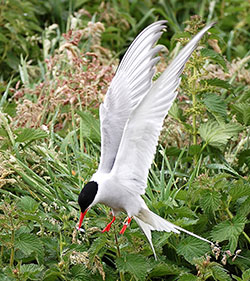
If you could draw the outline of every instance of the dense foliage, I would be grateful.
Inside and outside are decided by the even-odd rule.
[[[0,280],[135,280],[231,280],[246,281],[250,279],[249,225],[250,185],[249,178],[250,156],[249,130],[250,120],[250,81],[249,60],[250,2],[237,0],[207,1],[138,1],[30,1],[10,0],[1,2],[0,37],[1,72],[0,125],[0,265]],[[120,56],[137,33],[144,27],[157,19],[167,19],[169,32],[164,33],[160,42],[167,47],[161,54],[161,59],[157,67],[156,79],[179,50],[204,24],[203,19],[219,21],[204,38],[186,66],[177,98],[166,119],[155,158],[150,171],[147,190],[144,199],[151,210],[174,223],[214,242],[214,247],[185,234],[153,232],[153,241],[158,257],[155,261],[151,249],[145,237],[134,221],[123,236],[117,235],[126,214],[119,217],[109,233],[102,234],[101,230],[110,221],[109,208],[99,205],[89,211],[85,222],[85,232],[81,233],[76,230],[79,213],[77,198],[81,189],[97,168],[100,154],[100,131],[98,117],[98,107],[104,96],[117,67]]]

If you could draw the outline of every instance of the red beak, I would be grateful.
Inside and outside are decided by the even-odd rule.
[[[78,229],[80,229],[84,218],[88,210],[87,208],[84,212],[83,214],[81,211],[80,217]]]

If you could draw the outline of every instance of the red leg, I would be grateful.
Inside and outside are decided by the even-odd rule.
[[[107,231],[107,233],[110,229],[112,224],[115,220],[116,219],[114,215],[113,218],[111,222],[102,230],[102,234],[103,233]]]
[[[126,230],[132,219],[133,218],[128,217],[126,222],[125,222],[121,231],[120,230],[120,234],[124,234],[125,230]]]

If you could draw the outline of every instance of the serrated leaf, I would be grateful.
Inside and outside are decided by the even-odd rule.
[[[3,281],[16,281],[16,278],[9,277],[4,274],[1,274],[0,272],[0,280]]]
[[[35,252],[36,254],[37,255],[44,251],[42,243],[38,237],[33,234],[27,233],[23,233],[16,237],[15,238],[15,248],[21,250],[24,254],[28,256],[32,253]]]
[[[51,268],[50,268],[47,270],[43,279],[43,281],[54,281],[61,280],[65,279],[64,273],[59,271],[59,269],[55,267]]]
[[[89,280],[89,279],[91,276],[87,269],[86,268],[83,264],[77,264],[72,267],[70,271],[72,275],[72,278],[74,278],[74,280]]]
[[[225,102],[221,97],[214,94],[208,94],[202,101],[210,112],[218,114],[225,118],[227,114],[227,107]]]
[[[245,271],[244,271],[242,275],[242,277],[243,281],[247,281],[250,280],[250,269],[249,269]]]
[[[221,196],[217,191],[203,190],[200,194],[201,198],[200,199],[200,204],[205,213],[211,213],[217,210],[221,204],[221,199],[220,201]]]
[[[174,102],[169,111],[168,114],[170,116],[176,120],[179,121],[183,121],[181,122],[185,121],[185,119],[183,115],[183,110],[178,106],[176,102]]]
[[[239,162],[238,160],[238,165],[239,167],[243,166],[244,162],[250,169],[250,149],[246,149],[246,150],[241,151],[238,156]]]
[[[248,217],[246,216],[248,216],[250,212],[250,207],[249,209],[250,203],[250,197],[249,197],[242,203],[241,203],[237,211],[238,211],[237,213],[242,216]]]
[[[23,129],[18,129],[16,133],[17,135],[16,142],[22,143],[26,142],[30,142],[36,140],[45,138],[49,135],[44,131],[39,129],[29,128],[21,128]]]
[[[220,124],[215,121],[208,121],[207,123],[203,123],[200,127],[199,129],[199,133],[202,139],[208,144],[212,146],[220,148],[221,147],[226,145],[229,139],[237,135],[242,129],[240,125],[234,124],[224,123]]]
[[[237,246],[237,243],[239,235],[243,232],[245,225],[246,221],[245,217],[240,216],[236,216],[231,220],[223,221],[214,227],[211,233],[212,236],[214,241],[223,242],[221,241],[229,240],[229,247],[231,252],[234,252]]]
[[[220,78],[213,78],[211,79],[207,79],[200,81],[203,82],[203,81],[206,82],[208,85],[220,87],[221,88],[228,89],[232,87],[227,81],[219,79]]]
[[[200,145],[191,145],[188,150],[188,154],[193,156],[194,155],[199,154],[202,148]]]
[[[232,199],[232,200],[236,200],[242,197],[246,196],[250,196],[250,184],[246,183],[245,184],[241,182],[241,183],[239,182],[237,183],[229,190],[229,194],[231,195]]]
[[[181,275],[178,279],[178,281],[197,281],[198,279],[198,277],[190,273],[188,273]]]
[[[232,280],[230,276],[227,272],[227,270],[223,268],[223,267],[219,265],[214,265],[216,266],[212,266],[211,268],[214,279],[220,281],[228,281]]]
[[[233,105],[232,106],[233,111],[236,115],[236,118],[238,122],[247,126],[249,126],[250,124],[250,104],[248,103],[238,103]]]
[[[99,252],[106,244],[107,240],[105,236],[103,236],[105,235],[101,236],[94,240],[89,250],[89,255],[90,263],[93,263],[95,257]]]
[[[179,275],[187,270],[184,269],[186,268],[180,267],[177,266],[177,265],[170,263],[164,262],[160,261],[162,262],[155,262],[152,267],[153,267],[152,271],[149,273],[149,277],[159,277],[169,275]]]
[[[22,274],[22,278],[25,280],[29,279],[30,280],[36,280],[40,279],[39,276],[44,268],[44,266],[40,266],[36,264],[24,264],[20,266],[20,273]]]
[[[221,65],[224,69],[226,71],[228,70],[227,67],[226,63],[223,57],[218,53],[211,49],[204,48],[202,49],[201,50],[201,54],[202,56],[210,58],[211,60]]]
[[[35,213],[37,211],[39,204],[39,203],[35,201],[32,197],[28,196],[23,196],[25,197],[22,197],[18,203],[18,207],[19,207],[24,211],[28,213]]]
[[[201,241],[198,239],[193,237],[189,237],[184,239],[178,244],[177,248],[177,252],[178,254],[183,256],[188,262],[193,263],[195,258],[199,258],[199,257],[203,256],[210,251],[210,247],[208,243]]]
[[[188,218],[197,218],[197,217],[196,213],[189,208],[184,206],[182,207],[170,209],[168,210],[168,214],[174,214],[178,215],[179,218],[185,217]]]
[[[116,266],[118,270],[119,271],[124,273],[128,272],[129,273],[137,280],[145,280],[146,277],[151,268],[149,261],[143,256],[141,255],[127,254],[127,255],[120,257],[116,259]]]

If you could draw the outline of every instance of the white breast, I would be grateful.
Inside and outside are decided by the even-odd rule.
[[[118,178],[109,173],[97,173],[93,175],[91,180],[98,182],[98,191],[93,205],[99,203],[106,205],[113,209],[114,213],[121,211],[126,212],[129,217],[134,216],[138,214],[142,208],[147,208],[145,203],[141,197],[137,192],[132,192],[132,190],[128,188],[121,183]]]

